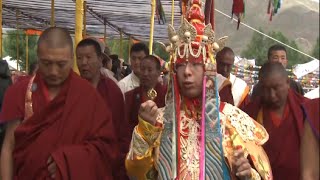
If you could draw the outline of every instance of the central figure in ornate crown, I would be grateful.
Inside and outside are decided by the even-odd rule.
[[[226,36],[216,41],[211,24],[205,25],[201,0],[189,0],[187,11],[177,32],[171,25],[168,29],[171,45],[167,49],[173,57],[170,61],[171,74],[165,108],[158,109],[155,103],[151,100],[142,104],[139,111],[139,123],[134,129],[129,152],[126,159],[126,167],[128,176],[132,179],[191,180],[205,179],[212,180],[239,179],[272,179],[272,174],[268,158],[261,146],[268,140],[268,135],[265,129],[246,114],[234,106],[220,101],[217,89],[216,67],[214,56],[224,44]]]

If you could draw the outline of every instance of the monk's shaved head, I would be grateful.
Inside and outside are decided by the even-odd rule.
[[[71,37],[69,33],[66,29],[57,27],[50,27],[43,32],[39,38],[38,43],[38,51],[40,46],[45,46],[48,48],[62,48],[69,47],[71,52],[73,53],[73,42]]]
[[[68,77],[73,66],[73,44],[72,39],[68,31],[62,28],[52,27],[45,30],[40,37],[38,41],[37,53],[39,65],[39,71],[42,75],[42,77],[46,84],[48,88],[60,88]]]
[[[234,55],[234,54],[233,50],[229,47],[224,47],[223,49],[218,52],[216,56],[216,60],[219,61],[223,60],[225,54],[229,53],[233,55]]]
[[[232,68],[234,64],[235,57],[234,53],[232,49],[228,47],[224,47],[221,51],[218,52],[216,56],[217,64],[217,72],[227,78],[229,78],[230,74],[232,70]]]
[[[282,64],[278,62],[266,62],[261,68],[259,72],[259,80],[264,79],[276,74],[280,75],[281,77],[288,78],[288,74],[286,70]]]
[[[289,90],[290,86],[289,85],[289,79],[286,70],[282,64],[278,62],[266,62],[261,68],[259,72],[259,85],[261,89],[261,93],[262,101],[265,107],[275,110],[278,110],[284,107],[286,103]]]

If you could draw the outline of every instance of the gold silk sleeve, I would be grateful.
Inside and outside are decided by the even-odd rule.
[[[150,179],[155,179],[156,173],[157,175],[154,164],[155,160],[154,157],[155,157],[154,153],[155,148],[159,147],[161,134],[163,128],[154,126],[149,123],[145,121],[139,116],[139,121],[138,125],[134,129],[130,146],[129,152],[126,157],[125,164],[128,176],[133,179],[143,180]]]

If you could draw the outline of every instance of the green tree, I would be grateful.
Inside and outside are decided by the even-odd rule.
[[[21,69],[22,70],[26,70],[26,35],[24,31],[20,30],[11,30],[13,31],[8,31],[4,37],[3,41],[4,55],[5,56],[10,56],[15,60],[19,59],[18,63]],[[30,35],[28,37],[28,47],[29,55],[28,57],[29,61],[29,65],[37,60],[37,58],[36,52],[38,36]],[[19,58],[17,58],[17,41],[16,34],[18,34],[18,41],[19,43],[18,48],[19,54]]]
[[[120,55],[120,40],[118,39],[111,39],[107,41],[107,45],[109,46],[111,53],[112,54],[117,54],[119,57],[120,58],[124,59],[125,62],[127,62],[129,58],[129,44],[132,43],[129,39],[123,39],[122,42],[122,55]]]
[[[319,54],[320,49],[319,44],[319,37],[318,37],[315,45],[312,52],[312,56],[318,59],[320,59]]]
[[[255,32],[252,37],[252,38],[250,42],[245,50],[241,52],[241,56],[250,59],[255,59],[257,65],[261,65],[267,61],[267,54],[269,47],[275,44],[277,44],[277,42],[271,39],[260,34]],[[288,66],[290,67],[293,65],[307,62],[308,58],[305,56],[291,49],[287,48],[287,52]],[[298,46],[295,42],[295,41],[290,40],[280,32],[273,31],[269,33],[268,34],[268,35],[294,48],[299,50]],[[263,32],[261,29],[259,30]]]

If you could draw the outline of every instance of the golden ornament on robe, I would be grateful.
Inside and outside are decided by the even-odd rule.
[[[152,89],[148,90],[147,94],[148,98],[151,98],[149,99],[154,100],[157,96],[157,91],[156,93],[155,89],[151,88]]]

